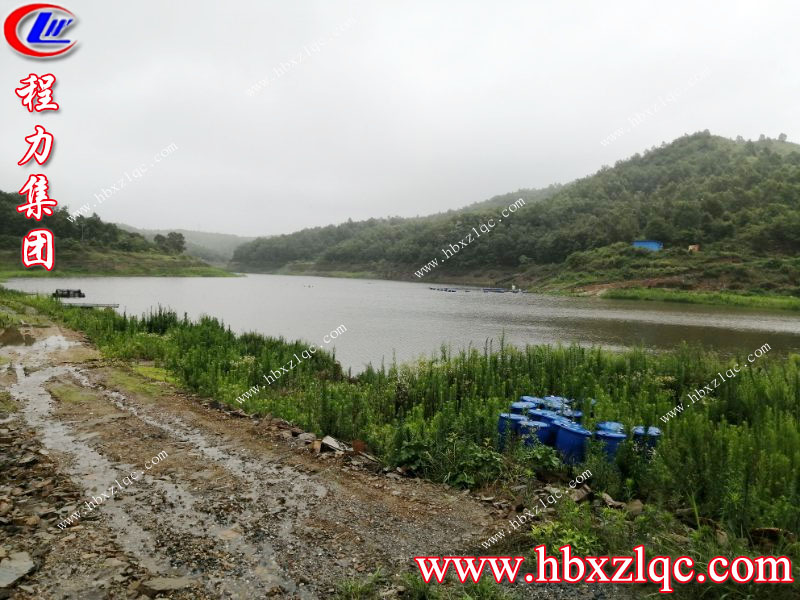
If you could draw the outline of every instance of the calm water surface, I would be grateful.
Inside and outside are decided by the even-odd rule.
[[[138,314],[162,304],[194,318],[204,314],[222,318],[235,332],[251,331],[321,344],[323,336],[342,324],[348,329],[332,345],[343,365],[359,372],[367,363],[406,361],[437,352],[443,342],[455,350],[469,346],[482,348],[488,339],[497,341],[503,333],[512,345],[574,343],[620,349],[640,344],[657,349],[671,348],[685,339],[728,354],[747,353],[767,342],[779,353],[800,352],[800,314],[668,303],[557,297],[532,294],[495,294],[459,287],[457,294],[431,290],[427,284],[385,281],[269,275],[250,275],[237,278],[145,278],[141,277],[24,279],[9,280],[5,285],[17,290],[50,293],[57,288],[81,288],[88,297],[65,302],[119,303],[119,310]]]

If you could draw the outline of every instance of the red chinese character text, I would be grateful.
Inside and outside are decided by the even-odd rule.
[[[39,125],[35,125],[35,133],[25,138],[29,145],[27,152],[18,163],[18,165],[23,165],[34,158],[38,164],[42,164],[48,160],[53,144],[53,136],[45,130],[45,128]]]
[[[34,266],[42,266],[48,271],[52,270],[54,263],[54,238],[53,234],[50,230],[42,228],[29,231],[23,239],[22,248],[22,263],[27,268]]]
[[[55,76],[51,74],[47,74],[40,77],[32,73],[27,77],[19,81],[22,87],[15,89],[16,95],[22,99],[22,104],[30,112],[36,111],[39,112],[47,110],[59,110],[59,105],[52,100],[52,87],[56,80]],[[34,108],[34,101],[37,102]]]
[[[48,197],[48,180],[46,176],[41,174],[31,174],[25,184],[19,191],[20,194],[27,194],[27,203],[17,206],[17,212],[24,212],[27,219],[33,218],[39,222],[42,218],[42,214],[49,216],[53,214],[52,208],[58,205],[57,201]]]

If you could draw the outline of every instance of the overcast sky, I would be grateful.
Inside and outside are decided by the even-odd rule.
[[[63,0],[79,20],[70,32],[80,45],[61,60],[36,61],[23,58],[5,45],[0,53],[2,136],[0,147],[0,189],[17,192],[31,171],[49,175],[51,196],[74,211],[104,189],[114,192],[95,211],[105,220],[149,228],[182,228],[250,235],[267,235],[369,217],[422,215],[462,206],[502,193],[572,180],[664,141],[704,129],[727,137],[788,134],[790,141],[800,141],[800,37],[796,32],[800,8],[791,2],[671,2],[650,6],[641,2],[597,2],[265,1],[123,2]],[[21,77],[50,71],[57,77],[54,98],[62,106],[58,113],[28,114],[13,91]],[[56,148],[45,167],[16,166],[27,146],[24,140],[38,122],[55,134]],[[24,3],[1,0],[2,18]],[[157,163],[152,157],[172,143],[178,147]],[[141,164],[147,169],[137,180],[126,180]],[[126,184],[117,192],[110,188],[124,178]]]

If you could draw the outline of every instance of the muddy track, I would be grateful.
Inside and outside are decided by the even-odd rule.
[[[55,465],[78,489],[80,499],[55,508],[59,515],[41,523],[50,541],[65,552],[52,552],[29,578],[30,597],[23,588],[19,597],[73,598],[154,596],[160,587],[173,598],[261,598],[266,597],[329,598],[337,581],[383,568],[393,573],[411,568],[413,555],[450,554],[475,543],[491,520],[485,507],[466,496],[440,486],[412,479],[397,480],[365,471],[343,470],[340,462],[294,451],[278,436],[249,419],[236,419],[166,389],[158,399],[120,386],[118,372],[99,361],[68,362],[77,349],[91,359],[91,349],[75,334],[55,328],[32,330],[36,341],[32,345],[3,347],[2,352],[11,361],[4,376],[17,380],[7,388],[20,409],[16,416],[34,431]],[[77,510],[83,514],[70,526],[60,530],[57,523]],[[100,500],[98,508],[89,511],[85,501]],[[154,465],[147,462],[161,453],[167,456]],[[106,562],[117,566],[118,573],[107,573]],[[95,551],[81,552],[85,540]],[[143,472],[136,481],[127,476],[132,472]]]
[[[0,559],[12,560],[13,585],[0,585],[0,599],[99,599],[333,598],[336,584],[346,579],[364,577],[379,569],[389,576],[414,570],[413,557],[480,553],[479,544],[496,530],[505,513],[449,487],[364,467],[332,452],[315,454],[282,423],[237,415],[176,391],[172,386],[142,377],[125,366],[108,364],[81,335],[50,324],[20,328],[24,335],[0,349],[0,392],[7,389],[14,408],[0,407]],[[598,599],[633,597],[614,586],[548,584],[517,589],[524,598]],[[404,597],[395,579],[380,597]]]

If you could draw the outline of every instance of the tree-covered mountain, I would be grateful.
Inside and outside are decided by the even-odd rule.
[[[775,269],[787,271],[779,284],[770,285],[784,290],[799,286],[800,266],[792,261],[800,249],[800,146],[781,139],[731,140],[704,131],[655,147],[567,185],[535,191],[523,190],[455,211],[423,218],[374,219],[300,231],[294,234],[256,240],[237,249],[232,262],[236,269],[256,271],[344,270],[365,271],[375,275],[419,280],[413,273],[436,257],[440,263],[425,278],[468,281],[481,272],[496,280],[512,277],[523,283],[540,283],[593,262],[612,279],[632,279],[640,273],[610,273],[637,262],[652,261],[657,276],[686,274],[691,262],[707,266],[709,261],[731,262],[776,258]],[[443,250],[492,217],[497,221],[501,208],[522,197],[527,203],[492,230],[461,249],[456,257],[442,263]],[[631,241],[641,238],[663,241],[665,251],[648,255],[630,248]],[[700,243],[701,253],[687,259],[687,245]],[[731,278],[723,273],[720,281],[725,288]]]
[[[66,208],[55,207],[53,215],[46,216],[39,222],[25,218],[24,214],[17,211],[17,207],[24,203],[24,197],[18,194],[0,191],[0,270],[4,275],[15,274],[41,274],[42,268],[25,269],[21,264],[20,257],[22,239],[32,228],[45,227],[53,232],[55,240],[55,264],[52,275],[68,272],[94,274],[110,273],[121,274],[225,274],[193,257],[181,254],[180,241],[176,235],[159,245],[148,240],[140,234],[126,231],[114,224],[103,222],[98,215],[72,217]]]
[[[392,217],[355,222],[349,220],[344,224],[305,229],[295,233],[257,239],[236,249],[232,261],[233,267],[248,271],[275,270],[295,261],[312,261],[324,267],[342,267],[380,263],[387,265],[410,265],[431,257],[433,252],[439,252],[438,239],[445,245],[445,236],[452,234],[448,241],[457,242],[456,232],[470,229],[464,226],[467,222],[472,223],[476,216],[483,213],[495,215],[499,209],[521,198],[530,206],[550,197],[559,190],[559,185],[540,190],[527,189],[495,197],[459,210],[453,210],[431,216],[410,218]]]

